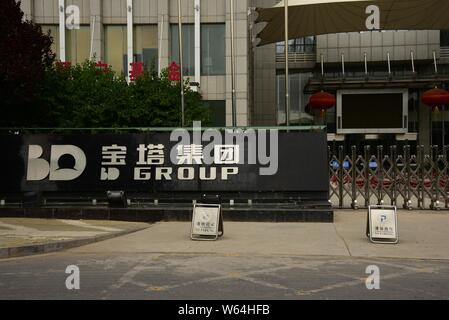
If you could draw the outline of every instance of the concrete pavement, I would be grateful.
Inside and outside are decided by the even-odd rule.
[[[125,236],[70,250],[74,253],[125,253],[134,252],[138,253],[199,254],[249,255],[275,255],[320,256],[375,257],[417,259],[449,259],[449,214],[442,212],[418,212],[400,211],[398,218],[398,225],[400,240],[399,245],[375,245],[369,242],[365,235],[366,223],[366,213],[364,209],[357,211],[336,211],[335,224],[309,223],[253,223],[225,222],[224,226],[225,236],[215,242],[195,242],[190,240],[190,223],[178,222],[165,222],[154,224],[148,229]]]
[[[0,299],[47,299],[51,300],[68,299],[138,299],[161,300],[183,299],[201,305],[201,300],[213,300],[318,299],[449,299],[449,268],[447,261],[435,260],[422,260],[336,257],[263,256],[255,255],[186,254],[124,253],[118,254],[88,253],[75,253],[66,251],[48,255],[4,260],[0,260]],[[380,290],[367,290],[365,283],[367,277],[366,268],[371,265],[379,266],[380,272]],[[78,266],[80,271],[80,290],[68,290],[65,285],[68,275],[65,271],[68,265]],[[166,310],[168,319],[175,318],[171,312],[176,312],[177,308]]]
[[[190,240],[190,222],[162,222],[151,225],[143,223],[104,221],[92,221],[4,218],[0,220],[0,257],[4,258],[36,253],[41,253],[77,247],[71,251],[75,253],[94,253],[98,252],[111,253],[166,253],[170,254],[185,253],[239,255],[243,254],[262,255],[331,256],[399,258],[414,259],[440,259],[449,260],[449,214],[443,211],[438,212],[428,211],[399,211],[398,224],[400,239],[399,245],[372,245],[365,236],[366,220],[366,211],[338,210],[333,224],[315,223],[267,223],[225,222],[225,236],[215,242],[195,242]],[[16,249],[13,255],[11,248],[29,248],[21,253]],[[47,250],[35,248],[50,245]]]
[[[0,218],[0,259],[62,250],[103,240],[141,230],[149,226],[147,223],[137,223],[106,221],[91,221],[69,220],[47,219],[12,218]]]
[[[449,234],[449,214],[441,212],[399,212],[400,243],[396,245],[373,245],[365,237],[365,211],[337,211],[335,224],[319,224],[297,223],[284,224],[262,223],[235,223],[225,222],[225,236],[216,242],[194,242],[189,239],[190,223],[156,223],[145,230],[108,240],[51,254],[0,260],[0,299],[179,299],[198,300],[286,299],[449,299]],[[66,288],[67,266],[77,266],[80,271],[80,290],[70,290]],[[380,290],[370,290],[366,287],[367,267],[379,267]]]
[[[449,213],[445,211],[399,211],[398,217],[399,245],[374,245],[369,242],[365,236],[366,222],[366,210],[360,210],[356,212],[350,211],[339,211],[337,215],[335,226],[338,233],[347,245],[349,255],[356,257],[383,257],[396,258],[419,259],[449,259]]]

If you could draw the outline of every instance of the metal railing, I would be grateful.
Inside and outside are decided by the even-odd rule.
[[[395,145],[388,148],[379,146],[373,151],[369,146],[365,146],[362,151],[352,146],[350,154],[345,154],[342,146],[333,155],[329,148],[330,190],[330,198],[334,206],[339,208],[350,207],[356,209],[361,206],[388,204],[402,206],[405,210],[414,208],[439,210],[444,208],[449,209],[449,166],[448,157],[449,145],[442,148],[434,145],[427,154],[423,146],[418,146],[412,155],[410,146],[405,146],[400,150]]]
[[[449,47],[441,47],[440,50],[440,59],[449,59]]]
[[[182,127],[141,127],[103,128],[99,127],[95,128],[56,128],[18,127],[4,128],[0,127],[0,134],[11,134],[15,135],[26,134],[74,134],[85,133],[89,134],[96,133],[140,133],[163,132],[171,132],[182,129],[187,131],[206,130],[210,130],[212,129],[221,131],[236,130],[240,130],[245,131],[250,130],[267,130],[290,131],[299,131],[303,132],[316,131],[324,131],[327,127],[323,125],[300,125],[296,126],[248,126],[226,127],[195,127],[189,126],[181,128]]]
[[[312,54],[304,53],[298,53],[292,52],[294,53],[289,53],[289,63],[306,63],[311,62],[315,63],[316,61],[316,53],[310,53]],[[276,62],[279,63],[285,63],[285,54],[283,53],[277,53],[276,56]]]

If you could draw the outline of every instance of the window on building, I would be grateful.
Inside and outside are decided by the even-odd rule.
[[[408,101],[409,109],[409,114],[408,118],[409,122],[409,132],[412,133],[417,133],[419,130],[419,115],[420,105],[419,94],[419,90],[409,90],[409,103]]]
[[[59,58],[59,26],[57,25],[41,25],[42,32],[45,34],[48,34],[46,33],[50,32],[50,36],[53,38],[53,42],[51,46],[51,48],[52,52],[56,54],[56,60],[60,59]]]
[[[185,24],[182,26],[183,48],[183,72],[185,76],[193,76],[195,72],[195,65],[194,42],[194,24]],[[176,24],[171,25],[171,60],[179,63],[179,32],[177,23]]]
[[[449,31],[445,31],[441,30],[440,33],[440,46],[443,47],[449,47]]]
[[[225,48],[225,24],[201,24],[201,75],[225,75],[226,71]],[[190,76],[194,75],[195,71],[195,51],[194,46],[195,40],[194,29],[194,25],[183,25],[183,54],[184,74]],[[179,63],[179,50],[178,25],[173,24],[171,27],[171,53],[172,61]]]
[[[211,101],[203,101],[203,104],[210,110],[211,120],[211,126],[218,127],[225,127],[226,125],[226,101],[223,101],[219,100],[215,101],[209,100]]]
[[[105,62],[111,66],[113,70],[119,74],[126,73],[127,69],[127,62],[126,58],[127,52],[127,27],[124,25],[108,25],[104,27],[104,48]]]
[[[313,117],[309,114],[307,108],[310,95],[304,94],[304,88],[311,76],[313,76],[312,73],[298,73],[289,75],[290,83],[290,120],[292,124],[301,124],[313,122]],[[285,105],[285,75],[280,74],[277,75],[276,88],[277,95],[278,115],[278,124],[285,124],[286,120]]]
[[[134,48],[135,60],[140,62],[144,62],[146,70],[150,71],[153,64],[156,71],[158,67],[158,29],[157,25],[136,25],[134,28]]]
[[[211,75],[226,75],[225,48],[225,24],[203,24],[201,27],[201,74],[206,76]]]
[[[312,36],[308,37],[301,38],[289,40],[289,52],[292,53],[301,53],[312,54],[316,52],[316,37]],[[276,51],[279,55],[280,54],[285,52],[285,43],[283,42],[278,42],[276,45]]]
[[[90,26],[80,26],[80,29],[66,30],[66,61],[70,61],[73,65],[78,63],[82,63],[86,60],[90,58],[90,49],[91,37]]]
[[[72,62],[72,64],[81,63],[88,59],[90,55],[90,43],[91,39],[90,30],[90,26],[80,26],[80,29],[70,30],[66,30],[66,61]],[[56,60],[60,59],[60,50],[59,29],[59,25],[41,25],[42,31],[46,34],[49,30],[53,40],[51,48],[52,52],[56,53]]]

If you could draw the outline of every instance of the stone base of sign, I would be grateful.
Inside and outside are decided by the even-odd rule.
[[[0,207],[0,217],[16,217],[37,218],[60,219],[110,220],[123,221],[148,222],[169,221],[191,221],[192,215],[193,205],[189,204],[168,204],[139,206],[131,206],[128,208],[110,208],[99,203],[97,206],[47,206],[35,208],[24,208],[16,206],[8,206]],[[332,223],[334,220],[334,213],[332,208],[328,202],[316,202],[297,206],[277,204],[241,205],[230,206],[225,204],[223,207],[223,217],[225,221],[260,222],[315,222]]]

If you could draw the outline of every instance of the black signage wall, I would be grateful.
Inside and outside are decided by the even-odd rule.
[[[0,146],[2,153],[0,160],[0,193],[20,193],[29,191],[90,193],[111,190],[124,190],[128,192],[156,193],[168,192],[308,192],[320,194],[322,198],[327,197],[329,187],[326,137],[324,133],[281,132],[266,130],[238,132],[228,136],[223,132],[204,131],[188,132],[184,130],[176,133],[71,135],[0,135]]]

